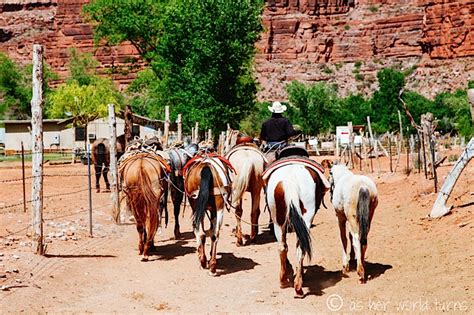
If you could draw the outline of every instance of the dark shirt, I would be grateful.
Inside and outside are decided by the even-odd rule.
[[[288,119],[284,117],[280,114],[273,113],[271,118],[265,121],[262,125],[260,136],[260,139],[269,142],[275,142],[286,141],[290,137],[296,134],[296,133],[292,125]]]

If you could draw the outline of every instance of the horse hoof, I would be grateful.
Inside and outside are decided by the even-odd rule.
[[[148,257],[142,257],[141,261],[143,262],[147,262],[148,261]]]
[[[343,266],[342,271],[343,274],[348,274],[350,270],[350,268],[348,264],[347,266]]]
[[[297,299],[301,299],[305,297],[305,295],[302,289],[295,289],[295,293],[294,298]]]
[[[366,282],[367,281],[363,278],[360,278],[359,281],[360,284],[365,284]]]
[[[280,283],[280,288],[283,289],[287,288],[292,287],[292,285],[290,281],[286,281],[288,282]]]
[[[209,271],[209,275],[213,277],[216,277],[217,276],[217,272],[215,272]]]
[[[240,239],[239,238],[236,242],[236,246],[239,247],[243,246],[243,241]]]

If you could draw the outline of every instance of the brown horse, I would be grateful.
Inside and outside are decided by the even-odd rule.
[[[184,168],[185,190],[189,200],[193,213],[193,227],[197,242],[198,257],[202,269],[207,268],[207,260],[205,252],[205,247],[206,235],[210,234],[211,242],[211,247],[209,265],[209,274],[215,277],[217,268],[217,243],[219,239],[219,233],[223,220],[224,210],[229,197],[231,188],[230,175],[232,168],[226,160],[214,154],[205,154],[196,157],[189,161]],[[205,212],[208,212],[211,226],[209,230],[205,232],[204,223]]]
[[[266,158],[256,145],[244,142],[238,145],[240,139],[245,138],[240,136],[238,131],[233,130],[229,132],[229,136],[226,140],[224,147],[224,154],[231,164],[235,165],[236,175],[232,182],[232,205],[235,210],[235,214],[237,222],[236,229],[237,246],[243,245],[243,237],[241,223],[241,219],[243,212],[242,203],[243,195],[246,191],[250,192],[252,201],[251,214],[251,232],[250,237],[246,236],[247,244],[255,241],[256,236],[258,233],[258,221],[260,214],[260,199],[261,193],[264,183],[262,178],[262,174],[267,164]]]
[[[153,240],[158,227],[161,221],[160,203],[166,186],[166,173],[170,171],[169,166],[163,158],[153,153],[142,152],[138,152],[130,155],[121,161],[119,169],[119,174],[122,181],[122,190],[126,196],[128,204],[135,218],[137,230],[139,234],[139,254],[142,255],[142,261],[147,261],[149,250],[153,245]]]
[[[105,191],[110,191],[110,184],[107,176],[110,165],[110,153],[109,140],[106,138],[98,138],[92,143],[91,148],[91,161],[94,166],[96,182],[96,192],[100,192],[100,178],[102,174],[106,185]],[[117,154],[117,159],[119,159],[124,152],[125,148],[125,135],[122,135],[117,138],[116,150]]]

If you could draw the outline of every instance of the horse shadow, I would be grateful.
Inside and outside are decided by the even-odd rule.
[[[177,239],[173,236],[167,239],[161,240],[159,241],[161,242],[174,241],[178,242],[189,241],[195,239],[195,235],[194,232],[181,232],[181,234],[179,238]]]
[[[45,254],[44,257],[49,258],[115,258],[118,256],[113,255],[103,254]]]
[[[276,242],[276,239],[272,230],[268,228],[265,228],[261,230],[261,231],[256,237],[253,243],[249,244],[252,245],[263,245]]]
[[[172,244],[160,245],[155,245],[149,252],[149,256],[157,256],[157,259],[153,260],[164,260],[166,261],[176,259],[177,257],[184,256],[188,254],[195,253],[196,250],[195,247],[189,246],[183,246],[189,243],[185,241],[178,241]]]
[[[324,294],[324,290],[330,287],[334,286],[344,278],[349,277],[345,275],[339,270],[335,271],[329,271],[324,269],[326,268],[316,265],[311,266],[307,266],[305,269],[304,278],[304,283],[303,285],[309,289],[307,295],[313,295],[320,296]]]
[[[243,271],[254,269],[259,264],[249,258],[241,257],[237,257],[232,253],[222,253],[218,254],[221,256],[218,260],[218,266],[223,269],[218,272],[219,276],[221,276],[238,272]]]
[[[379,263],[370,263],[372,262],[365,261],[365,271],[369,281],[374,279],[377,278],[385,273],[385,271],[394,268],[390,265]]]

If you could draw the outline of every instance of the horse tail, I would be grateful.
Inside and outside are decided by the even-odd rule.
[[[362,245],[367,245],[367,240],[368,232],[370,228],[369,210],[370,198],[370,193],[367,187],[361,187],[359,190],[359,196],[357,204],[357,215],[359,223],[359,238]]]
[[[232,186],[233,202],[236,203],[240,200],[247,189],[251,180],[250,177],[253,168],[253,164],[251,160],[245,160]]]
[[[199,229],[199,226],[203,219],[207,206],[211,190],[213,186],[213,179],[211,170],[209,166],[205,166],[201,171],[201,179],[199,188],[199,192],[196,203],[196,208],[195,212],[193,216],[193,225],[195,229]]]
[[[284,186],[287,208],[289,211],[288,215],[290,224],[295,232],[303,255],[307,255],[311,261],[312,250],[311,252],[311,237],[309,229],[304,220],[302,215],[302,211],[300,205],[300,201],[298,193],[296,189],[297,184],[293,182],[287,183]]]
[[[160,216],[160,211],[156,208],[160,206],[160,195],[155,192],[153,188],[153,184],[148,173],[144,170],[143,161],[140,161],[141,165],[140,170],[138,173],[138,177],[137,184],[132,192],[133,205],[133,212],[135,217],[145,225],[148,239],[153,238],[158,227]],[[147,239],[143,240],[146,244]]]

